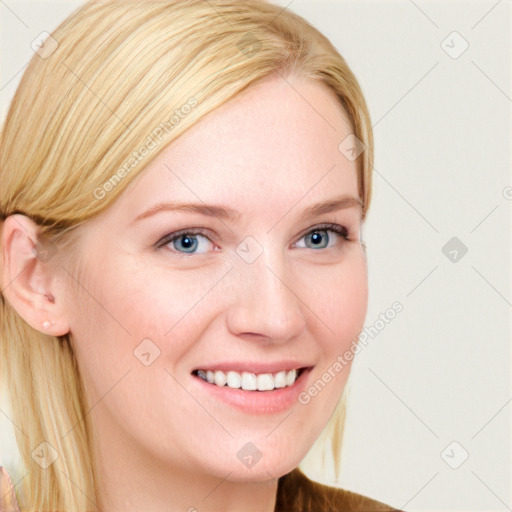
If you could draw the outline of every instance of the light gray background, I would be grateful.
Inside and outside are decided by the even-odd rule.
[[[358,77],[370,107],[376,142],[374,197],[365,231],[369,257],[370,301],[366,326],[371,326],[397,300],[405,309],[381,330],[355,358],[351,376],[348,421],[343,453],[343,469],[339,485],[409,511],[491,511],[512,510],[510,345],[512,301],[511,290],[511,215],[512,201],[511,150],[511,1],[332,0],[328,1],[278,0],[279,4],[305,17],[331,39]],[[0,118],[4,117],[24,67],[33,54],[29,43],[44,30],[50,32],[81,2],[0,0]],[[18,461],[6,400],[0,404],[0,463],[10,469]],[[305,460],[308,475],[333,485],[332,467],[322,467],[316,447]],[[468,248],[468,253],[453,263],[441,249],[454,236]],[[458,58],[451,58],[464,44],[455,31],[470,45]],[[459,461],[465,450],[470,456],[457,470],[450,467]],[[443,452],[454,440],[457,444]]]

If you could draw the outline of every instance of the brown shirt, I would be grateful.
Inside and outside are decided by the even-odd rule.
[[[385,504],[359,494],[339,488],[330,487],[311,480],[297,468],[279,479],[276,504],[274,512],[401,512],[396,509]]]

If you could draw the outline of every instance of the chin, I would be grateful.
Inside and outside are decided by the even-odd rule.
[[[227,453],[234,453],[234,458],[224,459],[225,464],[215,468],[215,473],[223,478],[229,473],[228,480],[235,482],[261,482],[280,477],[295,469],[306,455],[310,447],[309,445],[299,451],[297,446],[299,441],[296,437],[290,436],[289,439],[293,441],[293,448],[276,436],[275,443],[266,439],[257,440],[253,443],[249,441],[236,442],[236,449],[227,448]]]
[[[229,475],[227,479],[233,482],[264,482],[270,480],[279,478],[288,473],[298,466],[301,461],[301,459],[290,461],[267,461],[266,463],[261,460],[255,464],[252,468],[242,467],[231,468],[232,471]],[[227,470],[222,476],[224,477],[230,469],[226,468]]]

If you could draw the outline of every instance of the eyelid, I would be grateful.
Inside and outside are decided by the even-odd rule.
[[[171,232],[163,236],[153,247],[157,248],[163,247],[169,244],[174,240],[178,238],[182,235],[189,234],[194,236],[199,235],[203,236],[209,240],[213,243],[210,237],[212,231],[206,228],[185,228],[175,231]],[[185,254],[184,252],[180,254]]]
[[[315,231],[331,231],[335,233],[345,241],[350,241],[351,230],[345,225],[332,222],[325,222],[323,223],[316,224],[306,229],[299,235],[294,243],[295,244],[309,234]],[[212,232],[207,228],[184,228],[167,234],[160,239],[154,246],[157,249],[167,246],[182,235],[188,234],[196,236],[199,235],[205,237],[213,244],[214,242],[210,237]],[[180,256],[188,257],[198,255],[193,253],[189,254],[176,251],[171,251],[171,252]],[[321,249],[313,249],[317,250],[321,252]]]
[[[313,227],[308,228],[300,234],[297,241],[309,234],[315,231],[332,231],[344,238],[350,236],[350,229],[347,227],[345,225],[331,222],[325,222],[327,223],[322,223],[311,226]]]

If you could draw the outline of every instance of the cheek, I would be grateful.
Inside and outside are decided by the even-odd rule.
[[[334,303],[338,305],[334,310],[333,314],[339,318],[339,325],[340,331],[349,335],[350,341],[345,334],[343,342],[351,341],[358,336],[363,327],[366,315],[368,302],[368,285],[366,263],[361,259],[357,264],[352,267],[349,275],[344,278],[340,284],[341,291],[338,298]]]
[[[358,351],[357,347],[358,337],[363,328],[367,310],[368,298],[368,284],[366,263],[363,255],[355,257],[346,265],[324,277],[324,287],[325,293],[321,294],[318,286],[316,290],[311,307],[322,321],[316,323],[315,339],[322,356],[315,373],[315,378],[322,380],[311,393],[313,397],[322,389],[322,398],[317,403],[323,402],[324,412],[333,408],[343,390],[348,379],[354,356]],[[324,392],[324,386],[329,389]]]
[[[368,290],[367,269],[364,256],[356,253],[350,260],[336,269],[326,271],[321,277],[322,284],[311,288],[311,308],[322,322],[318,322],[319,327],[323,324],[324,329],[331,335],[323,337],[325,352],[329,354],[338,353],[351,343],[358,335],[362,329],[366,315],[368,300]]]
[[[309,379],[305,389],[298,395],[297,418],[302,418],[302,423],[296,427],[297,436],[304,435],[303,446],[311,446],[323,430],[334,412],[348,380],[354,356],[357,351],[357,338],[363,327],[367,309],[368,295],[367,268],[363,254],[354,253],[352,258],[340,266],[316,273],[316,285],[311,288],[309,307],[314,313],[315,320],[311,322],[313,337],[321,356]]]
[[[126,269],[123,274],[130,276],[129,280],[119,281],[122,285],[116,284],[115,278],[111,278],[111,291],[107,300],[114,312],[132,334],[138,337],[154,337],[162,342],[162,351],[173,339],[173,359],[177,359],[183,348],[179,342],[175,343],[176,333],[184,331],[200,332],[201,328],[208,322],[211,313],[219,303],[211,292],[217,283],[221,280],[225,270],[219,267],[206,271],[188,270],[184,271],[158,266],[142,266]]]
[[[227,269],[217,268],[207,272],[182,271],[130,260],[126,263],[104,264],[102,273],[88,270],[87,294],[82,287],[78,290],[79,314],[75,316],[72,328],[73,335],[78,341],[76,350],[82,363],[98,383],[98,389],[104,388],[116,376],[120,376],[126,368],[140,369],[141,362],[138,358],[149,352],[151,359],[158,356],[157,365],[164,361],[171,371],[174,365],[208,326],[212,314],[218,307],[218,301],[208,296]]]
[[[109,270],[102,273],[88,269],[88,280],[76,291],[74,314],[71,324],[72,340],[89,404],[95,404],[92,416],[99,427],[105,426],[105,418],[121,419],[122,427],[142,439],[158,425],[169,426],[176,420],[170,412],[166,416],[157,404],[165,403],[172,395],[177,408],[193,407],[180,387],[176,385],[169,373],[174,374],[175,367],[200,335],[203,323],[194,322],[195,316],[189,313],[199,311],[206,324],[207,312],[201,299],[207,292],[190,277],[178,273],[135,264],[125,265],[108,265]],[[206,286],[213,286],[217,279],[213,276],[202,280]]]

